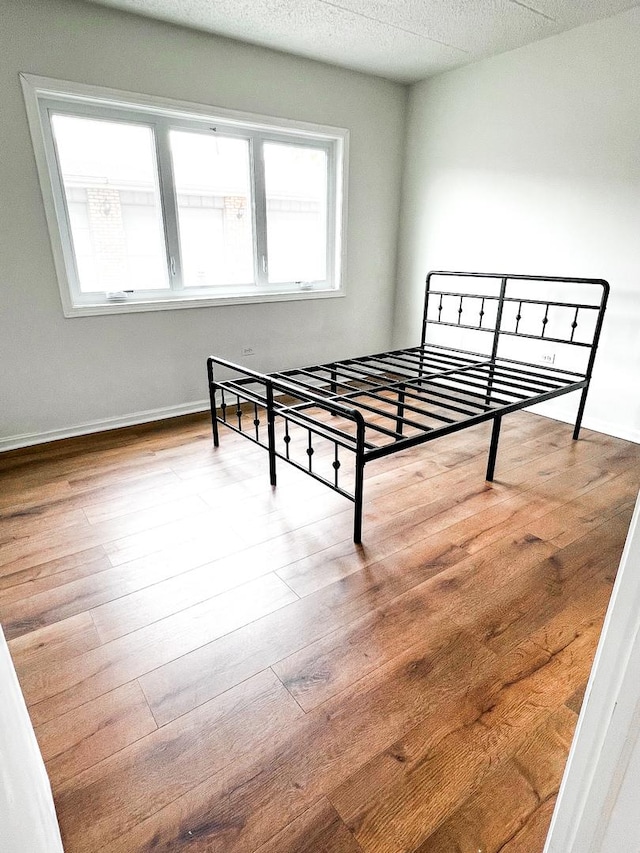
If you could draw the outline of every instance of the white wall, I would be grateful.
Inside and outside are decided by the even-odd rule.
[[[91,422],[135,418],[136,414],[160,410],[179,411],[207,398],[205,358],[211,351],[237,361],[242,345],[252,345],[257,353],[248,363],[257,369],[275,369],[386,348],[390,345],[406,88],[372,77],[70,0],[0,0],[0,113],[2,120],[0,167],[0,449],[68,432]],[[346,294],[344,298],[68,319],[63,318],[18,72],[34,74],[348,128],[351,134]]]
[[[0,835],[3,853],[62,853],[63,849],[49,780],[1,626],[0,627],[0,754],[2,761],[0,776]]]
[[[399,251],[400,261],[394,339],[398,346],[418,341],[425,271],[431,268],[602,277],[611,281],[612,293],[584,422],[586,426],[640,441],[640,55],[640,8],[618,16],[582,27],[415,85],[410,91]],[[547,403],[545,412],[570,421],[575,415],[578,394]]]
[[[636,505],[605,620],[553,817],[544,853],[637,853],[640,834],[640,816],[638,808],[638,794],[640,779],[640,495]]]

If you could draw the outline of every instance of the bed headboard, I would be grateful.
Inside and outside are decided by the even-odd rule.
[[[580,373],[590,378],[609,292],[609,283],[601,279],[443,271],[431,271],[427,276],[421,340],[422,346],[435,343],[431,340],[437,330],[447,326],[449,339],[457,341],[456,348],[495,357],[516,352],[516,360],[553,364],[558,353],[581,350]],[[576,358],[568,360],[573,368],[576,364]]]

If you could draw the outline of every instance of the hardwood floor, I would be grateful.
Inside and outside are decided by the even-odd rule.
[[[350,503],[281,463],[278,489],[270,489],[265,452],[227,431],[214,451],[205,415],[78,439],[0,455],[0,617],[49,773],[67,853],[177,853],[541,853],[640,480],[640,446],[585,430],[576,444],[570,427],[527,412],[505,418],[494,484],[483,481],[490,434],[485,424],[370,465],[365,484],[364,546],[352,545]]]

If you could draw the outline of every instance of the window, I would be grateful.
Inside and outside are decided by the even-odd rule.
[[[326,297],[344,294],[341,279],[345,196],[347,131],[231,112],[49,80],[23,75],[22,79],[65,314],[71,316],[242,302]]]

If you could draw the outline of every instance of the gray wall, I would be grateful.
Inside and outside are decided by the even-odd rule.
[[[274,369],[387,348],[390,342],[407,88],[383,80],[71,0],[0,0],[0,113],[2,117],[0,235],[0,359],[0,449],[85,429],[188,409],[206,399],[205,358],[211,351],[238,361],[242,345],[252,345],[257,353],[247,363],[258,369]],[[351,134],[346,286],[344,298],[67,319],[63,317],[18,72],[23,72],[253,112],[349,128]]]
[[[445,74],[412,87],[409,104],[401,227],[399,276],[394,337],[398,346],[415,341],[419,333],[425,271],[431,268],[604,277],[611,282],[612,294],[584,424],[599,430],[640,441],[640,54],[640,8],[629,12]],[[561,419],[572,419],[578,402],[565,397],[547,404],[544,411]]]

